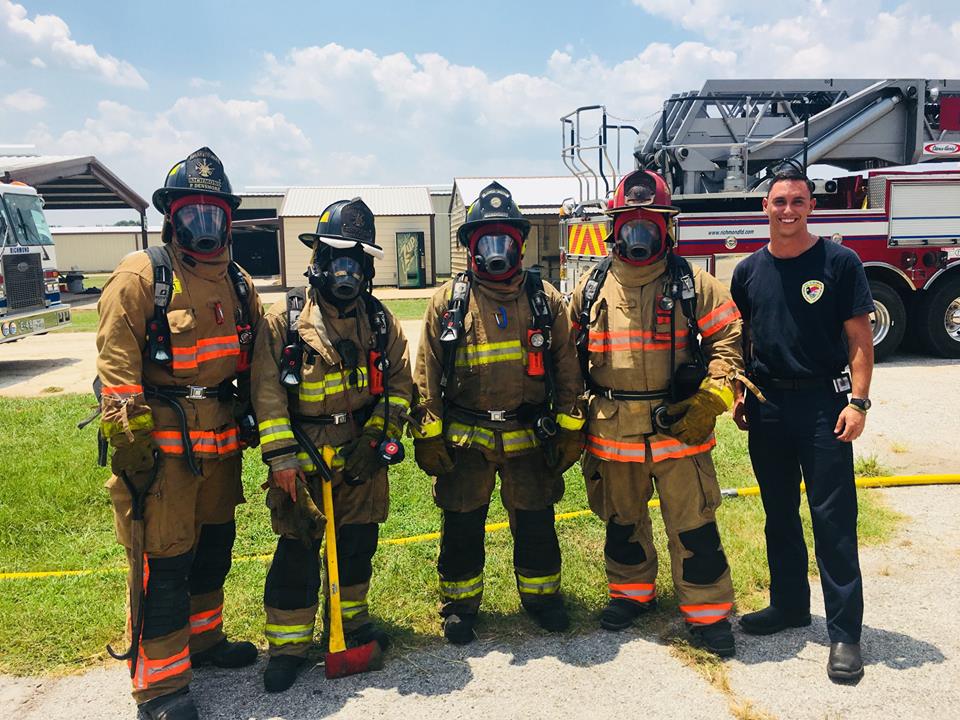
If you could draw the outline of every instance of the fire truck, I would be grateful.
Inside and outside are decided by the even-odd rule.
[[[0,183],[0,343],[11,342],[33,334],[40,334],[70,324],[70,307],[61,301],[54,243],[45,218],[42,199],[34,188],[16,182],[10,184]]]
[[[647,132],[615,120],[602,105],[581,107],[562,118],[562,161],[580,183],[580,197],[566,200],[561,210],[560,288],[571,294],[579,277],[608,252],[603,240],[610,229],[602,210],[620,175],[620,155],[632,146],[633,168],[653,170],[664,177],[681,212],[676,221],[677,252],[728,283],[737,262],[769,242],[769,226],[760,206],[774,170],[786,160],[794,161],[815,177],[816,208],[808,220],[810,231],[854,250],[863,261],[877,310],[872,317],[876,358],[889,357],[905,339],[938,355],[960,359],[960,164],[951,168],[947,160],[960,161],[960,80],[710,80],[699,90],[670,96]]]

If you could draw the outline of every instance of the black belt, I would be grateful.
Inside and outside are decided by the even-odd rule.
[[[182,386],[144,386],[145,396],[149,398],[161,396],[184,398],[192,400],[216,399],[222,402],[228,402],[236,398],[236,389],[231,381],[226,381],[217,386],[210,387],[190,385]]]
[[[322,425],[339,425],[348,423],[352,417],[357,423],[361,425],[365,424],[372,414],[376,403],[375,403],[350,412],[342,412],[325,415],[308,415],[296,414],[292,416],[292,420],[303,424]]]
[[[464,416],[475,421],[488,422],[505,422],[517,420],[523,423],[532,423],[547,410],[545,405],[525,404],[513,410],[477,410],[461,406],[454,403],[447,404],[451,411],[458,415]]]
[[[830,389],[837,393],[845,393],[851,390],[850,375],[844,372],[836,377],[826,377],[822,376],[799,378],[778,378],[762,376],[751,376],[751,380],[762,389],[789,390],[799,391],[804,390]]]
[[[591,384],[589,390],[595,395],[614,400],[639,401],[651,401],[665,399],[670,396],[667,390],[649,391],[639,391],[617,390]]]

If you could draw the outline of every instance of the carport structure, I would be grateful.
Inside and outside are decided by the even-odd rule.
[[[122,181],[93,156],[0,155],[0,180],[8,183],[18,181],[34,187],[43,198],[45,208],[49,210],[114,209],[133,209],[140,214],[142,248],[147,248],[147,233],[146,210],[149,203]]]

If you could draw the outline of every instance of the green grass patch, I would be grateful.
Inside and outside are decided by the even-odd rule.
[[[40,399],[0,399],[0,425],[6,429],[0,438],[0,573],[98,568],[96,574],[55,578],[0,580],[0,648],[0,672],[23,674],[71,672],[105,659],[105,643],[122,644],[124,589],[123,552],[114,540],[111,505],[103,486],[109,471],[95,466],[94,427],[78,432],[74,423],[89,412],[92,401],[85,396],[71,395]],[[370,607],[395,636],[401,649],[439,640],[435,565],[438,545],[436,540],[404,545],[381,544],[376,559]],[[275,542],[260,486],[267,474],[257,451],[248,452],[243,477],[247,503],[238,509],[237,559],[228,579],[225,615],[230,636],[263,644],[262,588],[268,564],[252,556],[272,554]],[[595,615],[604,603],[606,582],[602,565],[603,525],[590,514],[557,523],[564,560],[564,588],[576,630],[595,628]],[[757,497],[725,501],[718,514],[741,611],[762,606],[768,582],[763,537],[763,510]],[[484,621],[478,629],[482,636],[539,634],[520,609],[512,571],[512,544],[508,530],[488,535]],[[438,531],[441,518],[431,499],[429,479],[416,468],[408,445],[408,460],[391,471],[391,515],[381,530],[381,538],[394,538]],[[718,427],[719,443],[715,456],[722,487],[755,484],[746,451],[746,437],[724,418]],[[899,517],[875,493],[860,492],[860,535],[863,545],[888,539]],[[674,617],[676,602],[670,579],[666,543],[659,512],[653,511],[656,542],[662,558],[659,582],[664,608],[651,619],[652,627]],[[586,509],[587,505],[582,479],[576,467],[566,474],[567,490],[557,512]],[[490,522],[507,519],[497,498],[491,507]],[[810,540],[809,514],[803,506],[804,528]]]
[[[73,309],[71,312],[71,324],[64,328],[53,331],[58,333],[75,332],[96,332],[98,327],[99,315],[97,309],[85,310],[79,310]]]
[[[399,320],[422,320],[429,302],[429,298],[408,298],[406,299],[394,299],[384,300],[383,303]]]

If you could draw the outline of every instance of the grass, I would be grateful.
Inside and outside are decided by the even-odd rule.
[[[99,568],[96,574],[55,578],[0,580],[0,648],[0,672],[23,674],[71,672],[105,660],[106,642],[122,643],[124,596],[123,554],[114,539],[111,506],[103,485],[109,472],[95,466],[94,427],[76,431],[75,422],[88,413],[93,401],[85,396],[68,395],[37,400],[0,398],[0,425],[8,430],[0,436],[0,572]],[[398,545],[382,543],[376,557],[370,606],[394,636],[400,648],[419,646],[439,638],[435,568],[437,541]],[[276,546],[260,486],[267,474],[256,450],[247,454],[243,479],[248,502],[238,509],[237,559],[228,579],[225,614],[230,635],[262,643],[262,590],[267,563],[249,556],[269,555]],[[606,595],[602,560],[604,529],[597,519],[589,514],[557,523],[564,560],[563,583],[575,630],[592,629]],[[739,608],[744,612],[764,605],[768,580],[762,532],[764,517],[758,497],[726,501],[719,511],[719,523],[732,568]],[[484,621],[478,632],[516,637],[540,633],[519,608],[512,571],[512,544],[507,530],[488,535]],[[382,539],[438,531],[440,516],[431,499],[429,480],[416,468],[408,445],[408,461],[391,470],[391,514],[381,530]],[[745,450],[746,437],[724,418],[718,428],[719,444],[715,458],[722,487],[755,484]],[[860,542],[871,545],[889,537],[899,516],[882,503],[878,494],[861,492]],[[665,539],[658,512],[654,510],[655,539],[662,558],[660,583],[663,606],[651,622],[674,622],[676,602],[670,581]],[[587,508],[582,479],[576,468],[567,473],[567,491],[557,512]],[[493,500],[490,523],[507,519],[498,500]],[[810,540],[809,513],[803,511],[804,527]]]
[[[390,309],[399,320],[421,320],[423,316],[429,301],[427,298],[414,298],[410,299],[396,299],[383,301],[385,305]],[[70,326],[52,332],[96,332],[99,320],[99,315],[97,309],[74,309],[71,314],[72,322]]]

